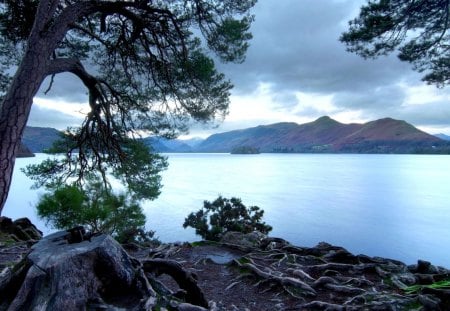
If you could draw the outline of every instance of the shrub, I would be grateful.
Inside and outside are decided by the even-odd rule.
[[[195,213],[190,213],[183,224],[183,228],[190,227],[195,229],[197,234],[206,240],[218,241],[227,231],[236,231],[244,233],[249,233],[255,230],[265,234],[271,231],[272,227],[261,221],[264,213],[259,207],[255,206],[246,207],[239,198],[234,198],[228,199],[220,196],[212,202],[204,201],[204,207]]]
[[[82,187],[75,185],[64,185],[57,188],[52,192],[43,195],[37,205],[37,213],[39,217],[46,220],[48,224],[57,229],[68,229],[80,225],[86,226],[88,230],[94,233],[100,232],[112,235],[120,242],[124,243],[134,241],[139,242],[148,238],[152,238],[154,233],[144,231],[144,227],[146,219],[141,207],[136,200],[127,194],[115,194],[99,180],[91,180]]]

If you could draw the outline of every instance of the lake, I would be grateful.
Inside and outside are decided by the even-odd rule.
[[[168,154],[170,166],[164,173],[162,194],[157,200],[143,203],[143,207],[148,218],[147,229],[155,230],[160,239],[165,242],[199,240],[192,229],[182,229],[184,218],[191,212],[199,209],[203,204],[203,200],[213,200],[220,194],[226,197],[239,196],[246,206],[256,205],[265,210],[264,220],[274,228],[270,235],[283,238],[294,244],[302,246],[313,246],[322,241],[341,246],[354,253],[393,258],[412,264],[419,259],[428,260],[435,264],[450,267],[450,155],[374,155],[332,154],[269,154],[247,155],[211,154]],[[18,169],[29,163],[41,161],[45,155],[39,155],[35,158],[17,159],[13,182],[4,215],[13,218],[27,216],[47,233],[52,231],[36,218],[34,206],[42,190],[29,190],[31,183]]]

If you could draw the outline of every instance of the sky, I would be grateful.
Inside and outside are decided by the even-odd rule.
[[[217,127],[193,125],[188,134],[181,138],[206,137],[210,134],[280,122],[307,123],[325,115],[343,123],[362,123],[385,117],[404,120],[431,134],[443,133],[450,136],[450,87],[442,89],[427,85],[421,79],[422,75],[414,71],[409,63],[400,62],[394,54],[374,60],[365,60],[346,51],[345,45],[338,40],[341,33],[347,29],[348,21],[356,17],[364,0],[259,0],[252,12],[256,17],[251,29],[253,35],[245,62],[241,64],[225,64],[218,62],[217,66],[234,84],[231,97],[230,112],[226,119]],[[35,99],[28,125],[51,127],[60,129],[81,124],[82,116],[86,110],[87,94],[81,83],[69,73],[57,76],[52,90],[45,96],[43,92],[48,86],[47,80]]]

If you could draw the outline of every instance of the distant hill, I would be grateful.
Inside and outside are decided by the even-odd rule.
[[[385,118],[361,124],[344,124],[325,116],[312,122],[300,124],[286,122],[260,126],[211,135],[205,140],[197,138],[189,140],[169,140],[164,138],[154,137],[143,138],[143,141],[157,152],[165,153],[178,152],[224,152],[228,153],[239,148],[249,148],[264,153],[300,153],[304,152],[323,153],[441,153],[450,154],[450,141],[442,139],[419,130],[407,122],[390,118]],[[22,143],[33,152],[41,152],[52,145],[53,141],[57,139],[59,132],[55,129],[50,128],[26,127]]]
[[[303,124],[289,123],[279,123],[212,135],[199,145],[196,151],[209,152],[229,152],[234,148],[244,146],[257,148],[262,152],[321,152],[376,153],[448,153],[450,149],[450,144],[436,137],[419,130],[407,122],[386,118],[362,124],[346,124],[340,123],[328,117],[324,116],[312,122]]]
[[[440,133],[441,134],[437,134],[433,135],[443,140],[450,141],[450,136]]]
[[[186,143],[182,140],[175,139],[171,140],[165,138],[157,137],[148,137],[143,139],[144,143],[148,146],[152,147],[154,151],[162,153],[181,152],[193,152],[193,147]]]
[[[194,149],[198,147],[204,140],[203,138],[195,137],[194,138],[188,139],[180,139],[179,141],[189,146]]]
[[[27,126],[24,131],[22,139],[22,143],[27,147],[34,153],[38,153],[42,152],[52,146],[53,142],[59,138],[60,132],[54,128],[40,127],[31,127]]]
[[[29,156],[33,153],[40,153],[52,146],[53,142],[59,138],[60,132],[54,128],[40,127],[28,127],[25,128],[24,134],[22,139],[21,156]],[[192,152],[195,147],[201,143],[204,140],[200,138],[195,138],[187,140],[169,140],[164,138],[148,137],[143,139],[146,144],[152,147],[155,151],[164,153],[165,152]]]

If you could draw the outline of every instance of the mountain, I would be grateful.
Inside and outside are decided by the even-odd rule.
[[[59,138],[60,132],[54,128],[40,127],[33,127],[27,126],[24,131],[22,139],[22,143],[31,150],[31,152],[37,153],[42,152],[52,146],[53,142]]]
[[[260,126],[211,135],[205,140],[197,138],[189,140],[170,140],[158,137],[147,137],[142,140],[157,152],[165,153],[176,152],[229,152],[242,149],[249,150],[259,150],[259,152],[309,152],[318,153],[322,152],[335,153],[450,153],[450,141],[442,139],[419,130],[407,122],[390,118],[385,118],[361,124],[344,124],[325,116],[312,122],[300,124],[286,122]],[[32,152],[41,152],[45,149],[50,147],[59,136],[59,131],[52,128],[26,127],[22,141]],[[24,149],[24,155],[31,154]]]
[[[433,135],[443,140],[450,141],[450,136],[449,136],[445,134],[439,133],[441,134],[437,134]]]
[[[32,153],[40,153],[52,146],[53,142],[59,138],[60,132],[54,128],[40,127],[33,127],[27,126],[24,131],[24,135],[23,136],[20,156],[32,156]],[[197,146],[204,140],[200,138],[195,138],[187,140],[169,140],[164,138],[148,137],[143,139],[148,146],[152,146],[153,149],[158,152],[192,152],[196,146]]]
[[[212,135],[199,145],[196,151],[207,152],[228,152],[237,147],[248,147],[257,148],[262,152],[337,152],[360,153],[433,153],[443,152],[447,154],[450,150],[450,144],[436,137],[419,130],[407,122],[386,118],[362,124],[344,124],[325,116],[312,122],[303,124],[289,123],[279,123]]]
[[[161,153],[185,152],[192,152],[192,147],[186,144],[179,140],[170,140],[165,138],[159,137],[145,137],[147,138],[143,138],[144,143],[155,151]]]
[[[190,139],[186,139],[178,140],[185,144],[189,146],[194,149],[198,147],[204,140],[203,138],[195,137]]]

